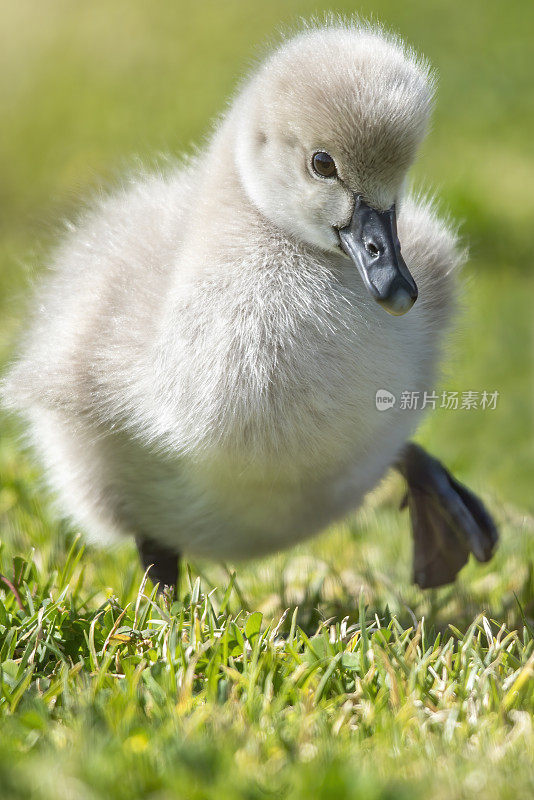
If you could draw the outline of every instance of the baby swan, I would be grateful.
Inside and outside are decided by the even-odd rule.
[[[414,579],[422,588],[451,582],[472,551],[479,561],[489,560],[498,535],[482,503],[418,446],[407,443],[422,414],[418,409],[377,410],[376,392],[430,391],[453,303],[454,269],[461,259],[454,236],[425,202],[404,195],[405,178],[425,131],[431,104],[429,70],[397,40],[368,27],[334,25],[309,29],[282,44],[244,84],[204,151],[171,174],[137,178],[86,215],[63,243],[56,256],[54,274],[40,291],[36,316],[20,355],[4,382],[4,397],[29,420],[31,435],[66,510],[92,537],[107,542],[126,533],[135,536],[144,566],[159,584],[176,584],[180,554],[226,559],[253,557],[294,544],[355,508],[391,465],[406,478],[414,537]]]

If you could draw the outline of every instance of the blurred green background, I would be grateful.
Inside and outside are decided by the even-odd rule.
[[[197,3],[119,0],[94,0],[86,5],[66,0],[20,1],[1,4],[0,79],[2,126],[0,137],[0,361],[7,359],[24,324],[28,288],[45,263],[64,218],[76,212],[85,197],[116,180],[140,161],[149,164],[190,150],[209,133],[212,118],[223,111],[241,76],[283,31],[298,26],[298,18],[332,12],[378,19],[426,56],[440,74],[433,127],[413,172],[413,186],[438,193],[442,209],[458,220],[472,256],[464,272],[463,312],[449,347],[442,389],[499,391],[497,410],[439,411],[430,414],[419,435],[432,450],[486,498],[503,526],[505,543],[500,558],[509,565],[511,552],[521,564],[528,558],[527,541],[532,538],[533,419],[532,344],[534,177],[532,59],[533,5],[525,0],[461,2],[347,2],[326,6],[302,0],[259,2],[201,0]],[[5,480],[35,480],[31,461],[16,444],[14,422],[3,420],[0,455]],[[388,525],[369,523],[369,541],[378,541],[377,561],[384,567],[390,547],[394,570],[398,554],[390,540],[402,538],[408,548],[407,521],[392,510]],[[360,538],[347,557],[359,560],[366,541],[365,511],[356,524]],[[3,522],[21,543],[12,516]]]

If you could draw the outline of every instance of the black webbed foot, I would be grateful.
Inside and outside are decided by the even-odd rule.
[[[414,582],[422,588],[438,587],[454,581],[457,574],[467,561],[471,551],[480,562],[489,561],[498,539],[498,534],[494,521],[479,498],[466,487],[453,478],[443,465],[417,445],[410,443],[405,448],[397,466],[408,483],[407,501],[410,511],[414,542]]]
[[[136,542],[141,562],[144,570],[149,570],[148,575],[153,584],[159,584],[158,589],[158,593],[163,593],[165,587],[171,587],[174,591],[178,585],[179,567],[179,554],[170,548],[143,537],[137,536]]]

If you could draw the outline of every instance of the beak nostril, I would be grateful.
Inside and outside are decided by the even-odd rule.
[[[372,242],[365,242],[365,247],[368,253],[374,257],[378,256],[380,251],[378,247]]]

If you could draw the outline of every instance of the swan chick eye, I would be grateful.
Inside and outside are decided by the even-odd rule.
[[[317,151],[312,158],[312,167],[315,173],[322,177],[332,178],[337,176],[337,169],[333,158],[326,152],[322,151]]]

